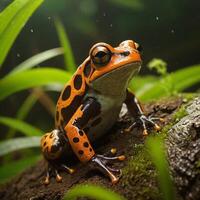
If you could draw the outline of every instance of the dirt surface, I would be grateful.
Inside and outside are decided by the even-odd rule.
[[[88,164],[84,165],[78,162],[75,163],[76,172],[72,175],[70,175],[65,172],[60,172],[63,178],[62,183],[57,183],[54,178],[51,179],[51,183],[46,187],[43,183],[46,163],[42,160],[35,165],[16,177],[11,181],[0,187],[0,199],[2,200],[6,199],[15,200],[19,199],[21,200],[25,199],[38,200],[56,200],[61,199],[68,189],[77,184],[84,183],[91,183],[101,185],[107,188],[110,188],[120,194],[131,200],[134,199],[160,199],[159,196],[160,196],[156,179],[155,169],[144,152],[144,145],[145,138],[141,136],[142,134],[140,128],[134,128],[131,132],[127,133],[122,132],[134,120],[127,114],[119,120],[112,129],[95,147],[97,153],[102,154],[108,153],[112,147],[117,148],[117,155],[123,154],[127,157],[126,161],[113,163],[113,166],[117,168],[122,168],[124,174],[117,185],[112,185],[109,180],[109,179],[97,171],[89,169]],[[164,118],[165,121],[159,124],[163,127],[171,121],[172,115],[180,106],[183,102],[181,98],[175,99],[167,100],[149,104],[144,106],[146,114]],[[131,162],[136,164],[130,164]]]

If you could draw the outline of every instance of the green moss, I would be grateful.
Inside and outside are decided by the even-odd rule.
[[[172,116],[172,121],[170,122],[160,130],[158,134],[162,137],[165,138],[166,138],[167,134],[168,136],[168,131],[170,130],[173,125],[174,125],[184,117],[187,115],[186,106],[186,104],[183,104]],[[188,96],[189,99],[192,96]],[[186,100],[185,98],[185,102],[187,102],[188,102],[188,100],[186,101]]]
[[[159,189],[157,181],[157,176],[155,168],[143,143],[138,145],[133,145],[132,148],[131,156],[128,162],[128,164],[123,170],[123,174],[121,182],[123,187],[127,189],[129,191],[133,191],[133,199],[143,200],[144,199],[151,199],[160,199],[161,195],[159,191]],[[186,107],[184,103],[172,116],[172,120],[169,124],[162,128],[162,130],[158,133],[151,133],[153,134],[157,134],[163,139],[167,137],[168,133],[168,132],[174,124],[185,116],[187,115]],[[186,103],[190,100],[191,100],[191,95],[184,100],[185,104]],[[134,144],[134,141],[130,141],[130,144]]]
[[[183,118],[183,117],[187,115],[187,111],[186,110],[185,105],[182,105],[178,111],[173,114],[173,118],[172,118],[174,122],[176,122]]]
[[[134,194],[132,194],[134,198],[140,200],[145,199],[148,197],[150,199],[156,199],[160,196],[156,180],[156,173],[153,165],[143,144],[139,144],[141,145],[134,146],[133,149],[133,153],[129,161],[127,166],[123,169],[123,176],[121,182],[122,182],[122,186],[130,191],[133,191]]]

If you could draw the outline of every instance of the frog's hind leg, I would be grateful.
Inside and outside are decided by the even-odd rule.
[[[66,139],[64,135],[60,130],[56,129],[51,132],[44,135],[41,140],[41,144],[42,152],[46,161],[47,161],[46,177],[45,178],[44,184],[49,184],[50,182],[50,178],[53,176],[55,176],[57,182],[61,182],[62,180],[62,178],[59,173],[58,170],[63,169],[69,173],[71,173],[70,174],[74,172],[74,170],[61,163],[59,159],[64,151],[66,143]]]

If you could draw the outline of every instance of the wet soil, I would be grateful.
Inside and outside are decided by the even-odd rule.
[[[53,177],[50,183],[47,187],[43,183],[45,171],[45,166],[46,164],[44,160],[39,161],[36,165],[28,169],[4,185],[0,186],[0,199],[2,200],[6,199],[15,200],[19,199],[21,200],[25,199],[38,200],[55,200],[62,199],[63,195],[74,185],[82,183],[90,183],[104,186],[113,190],[130,200],[135,199],[160,199],[160,195],[156,178],[156,172],[152,164],[146,164],[148,158],[144,158],[144,154],[140,155],[143,150],[145,138],[142,135],[142,130],[136,127],[130,132],[124,132],[123,130],[129,126],[134,120],[128,113],[117,122],[110,132],[95,145],[96,152],[100,154],[109,154],[111,148],[117,148],[117,155],[124,154],[127,159],[122,162],[114,162],[113,167],[118,168],[122,168],[124,175],[116,185],[112,185],[108,178],[101,173],[95,170],[91,170],[86,163],[85,166],[79,162],[75,162],[74,168],[76,168],[76,171],[72,176],[65,172],[61,172],[61,176],[63,177],[62,183],[57,183]],[[172,119],[172,114],[180,107],[183,102],[182,98],[174,98],[176,99],[165,100],[144,105],[145,111],[147,115],[152,115],[156,117],[162,117],[165,121],[157,123],[162,127],[163,127],[170,123]],[[136,162],[135,168],[131,169],[129,165],[130,159],[138,158],[139,166]],[[141,169],[137,169],[141,165]],[[148,166],[144,168],[142,165]]]

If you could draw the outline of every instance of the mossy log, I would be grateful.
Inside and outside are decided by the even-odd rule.
[[[125,154],[127,158],[125,162],[114,163],[114,167],[123,169],[123,175],[118,184],[112,185],[109,180],[97,171],[91,171],[87,165],[83,165],[77,161],[75,164],[76,172],[72,175],[62,172],[63,179],[62,183],[57,183],[53,178],[47,187],[42,183],[44,178],[45,168],[46,163],[42,160],[13,179],[9,182],[1,186],[0,191],[0,199],[16,199],[47,200],[61,199],[64,195],[71,187],[81,183],[89,183],[101,185],[117,192],[129,200],[138,199],[136,200],[151,199],[161,199],[162,194],[160,192],[157,180],[157,173],[145,147],[145,138],[142,137],[142,130],[137,127],[128,133],[122,131],[134,121],[129,114],[124,115],[126,116],[121,117],[111,131],[100,141],[94,145],[97,152],[105,154],[109,152],[112,147],[117,147],[117,154]],[[159,123],[163,128],[160,134],[165,134],[166,144],[171,172],[176,188],[178,199],[200,199],[200,114],[200,98],[196,98],[187,105],[184,98],[174,98],[145,105],[145,110],[148,115],[152,115],[164,118],[164,123]]]

